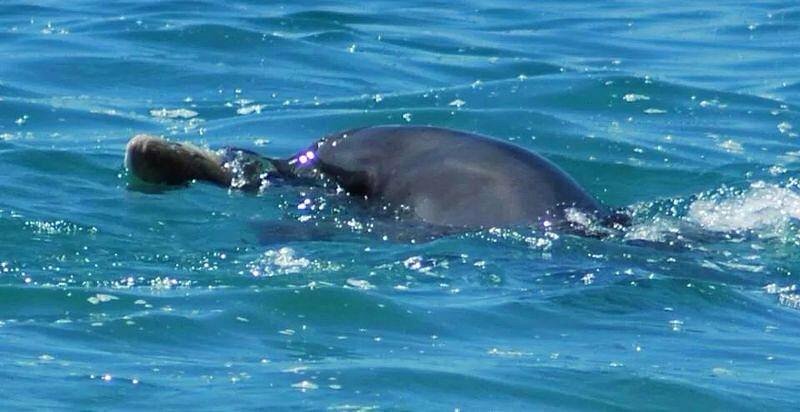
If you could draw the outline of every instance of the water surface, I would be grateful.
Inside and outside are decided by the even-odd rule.
[[[697,3],[544,1],[376,2],[352,5],[343,2],[177,1],[11,1],[0,4],[0,315],[0,404],[4,409],[285,408],[349,410],[692,409],[792,409],[800,382],[800,297],[794,292],[799,270],[800,164],[800,8],[792,1]],[[490,230],[426,242],[393,242],[370,230],[371,217],[332,193],[275,186],[255,196],[198,184],[184,190],[132,191],[122,167],[124,143],[135,133],[147,132],[212,147],[235,145],[272,155],[289,155],[322,135],[342,129],[384,123],[437,125],[487,134],[538,151],[565,169],[603,202],[633,211],[633,226],[618,237],[599,239],[527,230]],[[260,223],[274,221],[336,222],[340,234],[332,239],[259,239]]]

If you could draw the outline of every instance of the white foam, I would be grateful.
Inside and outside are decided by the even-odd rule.
[[[353,278],[349,278],[345,281],[347,285],[353,288],[364,290],[374,289],[376,287],[366,280],[357,279]]]
[[[173,119],[177,118],[188,119],[198,116],[197,112],[187,109],[180,108],[178,109],[169,109],[164,108],[160,109],[156,109],[150,110],[150,116],[158,118],[166,118]]]
[[[460,108],[466,104],[465,100],[457,99],[452,101],[447,105],[451,106],[455,106],[456,108]]]
[[[100,303],[104,303],[109,302],[113,300],[118,300],[119,298],[113,295],[103,294],[96,294],[95,296],[91,297],[88,298],[87,301],[92,304],[96,305]]]
[[[725,150],[730,153],[740,154],[744,152],[744,149],[741,143],[735,141],[730,139],[724,141],[717,144],[717,146]]]
[[[622,99],[627,102],[633,102],[645,100],[650,100],[650,97],[645,95],[639,94],[630,93],[625,95],[624,95]]]
[[[251,275],[256,277],[265,276],[273,276],[298,273],[307,268],[311,265],[311,261],[303,257],[295,257],[295,251],[288,247],[284,247],[277,250],[270,250],[265,252],[260,259],[248,264],[248,268]]]
[[[762,288],[767,294],[778,295],[778,301],[781,305],[796,309],[800,309],[800,294],[797,293],[797,286],[793,284],[788,286],[782,287],[774,283],[770,283]]]
[[[243,106],[237,109],[237,114],[241,115],[245,115],[254,114],[252,113],[260,114],[262,110],[266,107],[266,105],[258,104],[252,104],[254,105],[249,105]]]
[[[800,194],[791,189],[767,184],[763,182],[756,182],[747,190],[742,193],[726,198],[701,199],[694,202],[689,208],[687,219],[699,225],[707,230],[723,232],[748,230],[777,229],[785,225],[792,219],[800,219]]]
[[[660,217],[646,222],[633,225],[626,230],[624,235],[624,239],[629,241],[633,240],[637,240],[653,242],[666,242],[670,236],[674,236],[680,232],[680,227],[679,223],[676,219],[672,219],[665,217]]]

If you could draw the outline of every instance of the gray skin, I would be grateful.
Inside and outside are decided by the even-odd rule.
[[[607,217],[607,210],[566,173],[542,156],[507,142],[476,134],[435,127],[415,126],[378,126],[352,130],[328,136],[316,142],[307,149],[288,159],[262,159],[270,174],[280,176],[290,181],[316,180],[335,183],[351,195],[365,198],[369,204],[387,206],[391,209],[403,210],[403,214],[432,225],[462,228],[481,228],[564,222],[566,208],[572,208],[602,218]],[[194,148],[187,145],[165,144],[163,140],[146,136],[136,136],[128,145],[126,163],[134,174],[149,182],[174,184],[188,181],[187,177],[227,185],[231,178],[220,155]],[[168,147],[178,154],[165,155],[152,150],[148,151],[147,146],[163,151]]]
[[[564,210],[571,207],[587,213],[604,213],[602,206],[561,169],[543,157],[510,143],[475,134],[436,127],[408,126],[379,126],[348,131],[324,138],[308,148],[317,156],[303,166],[297,160],[289,174],[319,176],[333,180],[350,194],[396,207],[405,207],[411,215],[428,224],[469,228],[523,225],[564,220]]]

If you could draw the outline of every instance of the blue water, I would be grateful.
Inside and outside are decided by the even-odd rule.
[[[526,1],[285,2],[186,0],[7,1],[0,9],[0,409],[231,409],[434,410],[625,409],[754,410],[795,408],[800,377],[800,280],[800,8],[795,1],[646,2]],[[620,235],[603,239],[522,230],[496,229],[420,242],[386,240],[370,228],[371,217],[331,192],[273,186],[256,196],[199,184],[180,190],[136,190],[122,167],[124,145],[133,134],[146,132],[210,147],[235,145],[278,156],[289,155],[322,135],[347,128],[388,123],[439,125],[491,135],[535,150],[557,163],[603,202],[632,211],[633,225]],[[338,222],[340,237],[263,241],[258,231],[265,221]]]

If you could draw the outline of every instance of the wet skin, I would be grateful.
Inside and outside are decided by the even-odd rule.
[[[467,228],[477,228],[540,224],[563,221],[567,210],[571,209],[604,218],[609,212],[564,171],[540,155],[507,142],[476,134],[437,127],[415,126],[378,126],[352,130],[327,136],[313,143],[310,147],[287,159],[259,158],[249,151],[251,172],[298,182],[334,183],[351,195],[362,197],[370,203],[404,210],[404,215],[432,225]],[[184,184],[192,180],[206,180],[222,186],[229,186],[233,177],[224,156],[189,145],[174,144],[154,137],[140,135],[130,141],[126,151],[126,165],[140,179],[153,183]]]

